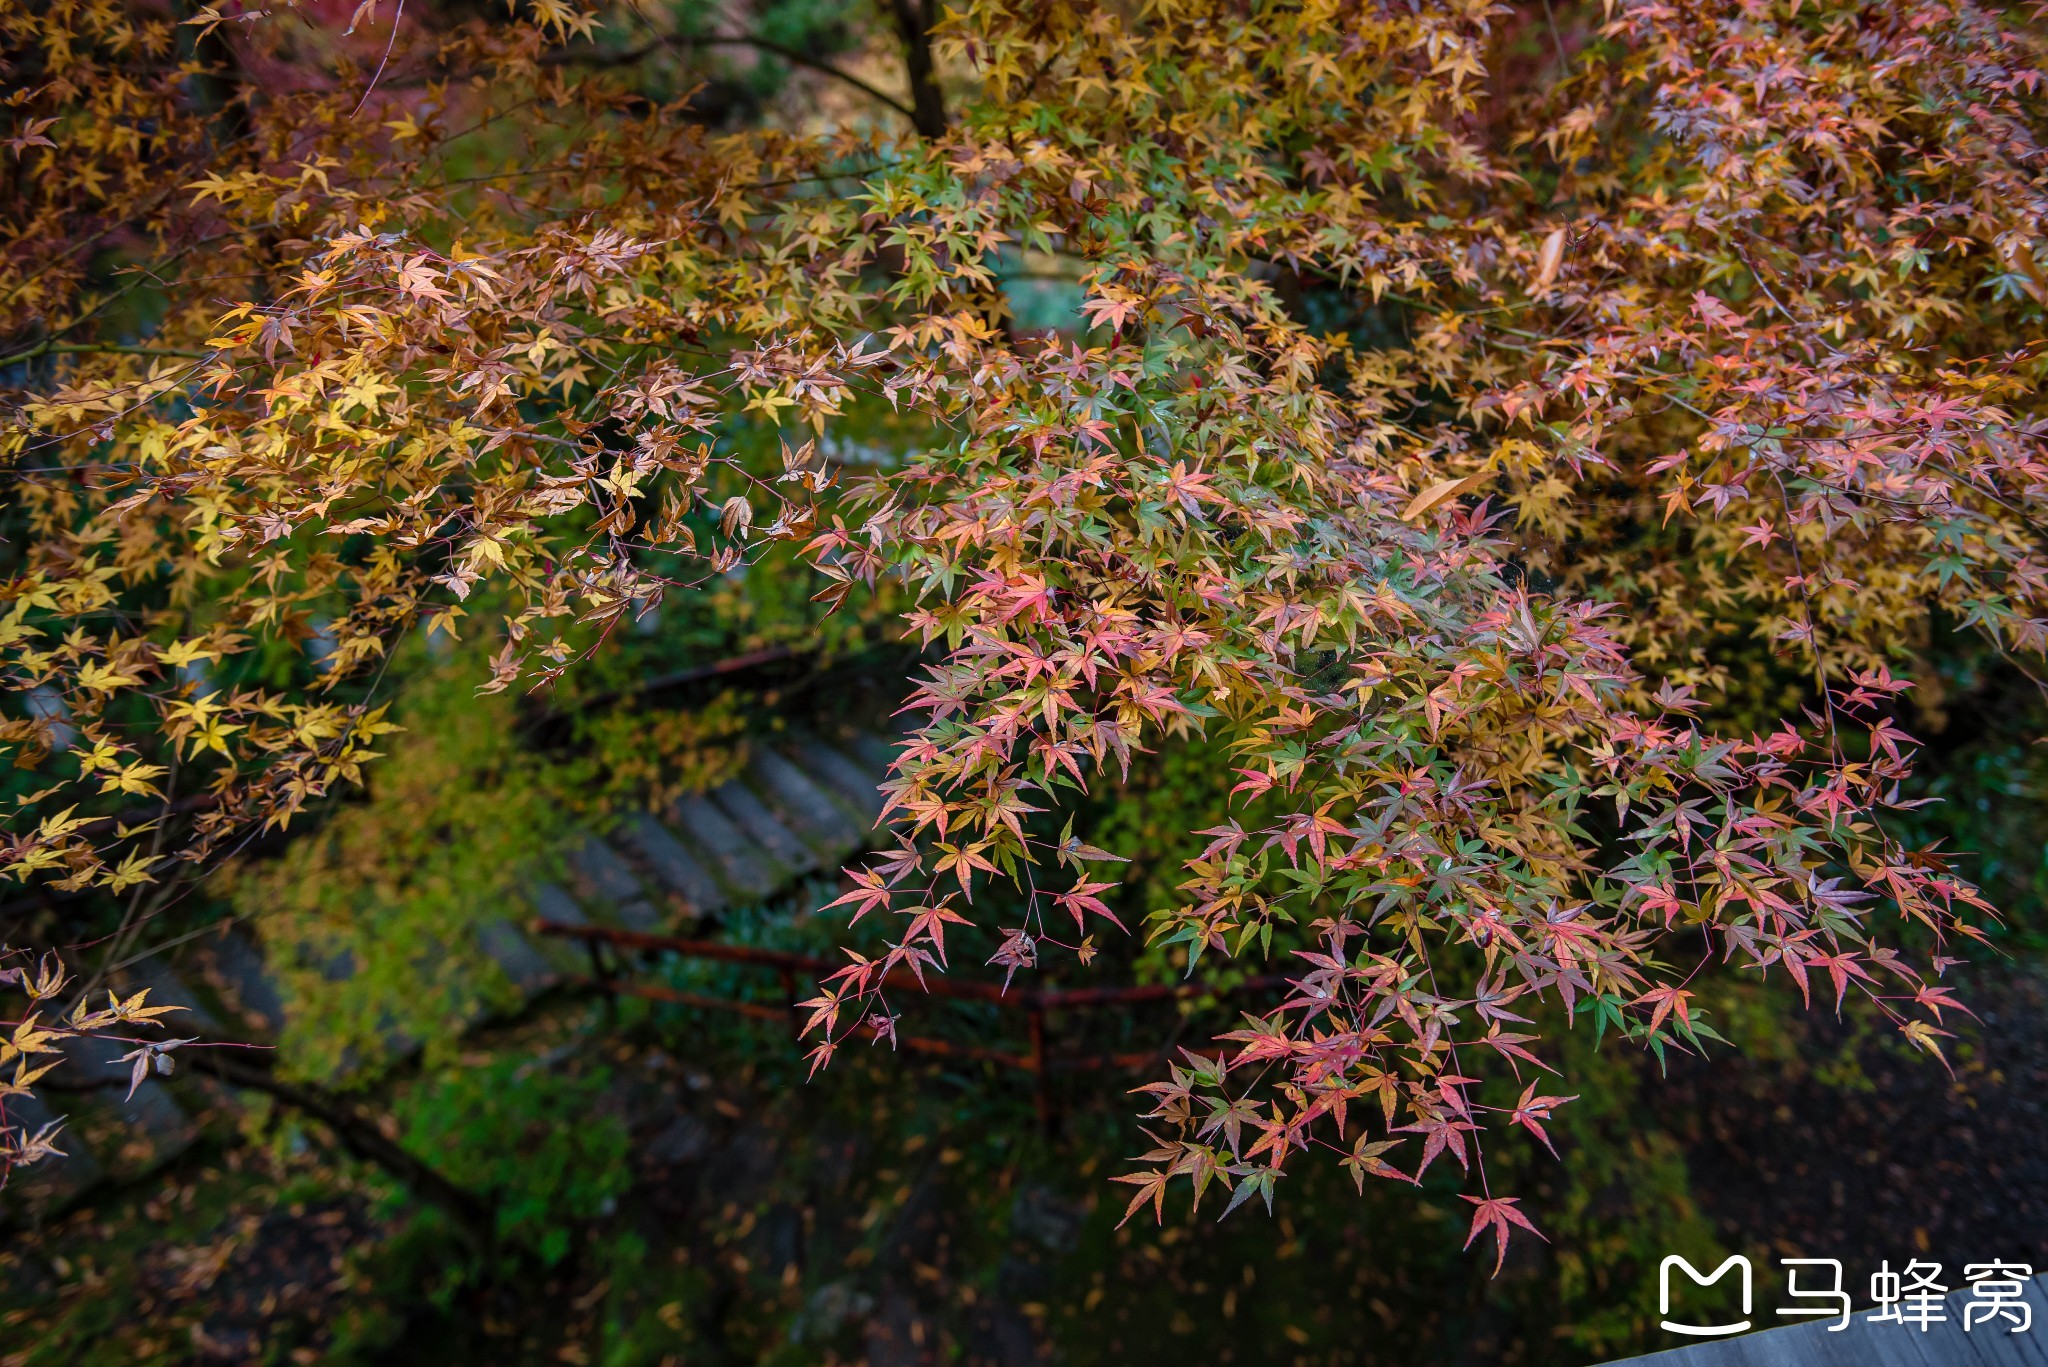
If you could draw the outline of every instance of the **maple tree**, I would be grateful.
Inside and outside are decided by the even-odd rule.
[[[1487,1189],[1482,1143],[1504,1126],[1548,1143],[1538,1006],[1663,1050],[1712,1038],[1693,984],[1715,958],[1778,972],[1838,1009],[1852,993],[1937,1053],[1956,942],[1982,940],[1990,907],[1940,855],[1894,835],[1915,748],[1894,715],[1937,631],[1972,630],[2031,677],[2044,650],[2043,157],[2039,16],[1941,0],[1621,0],[1602,8],[1322,0],[973,0],[940,10],[892,4],[896,90],[807,57],[842,112],[722,132],[622,79],[621,68],[738,38],[547,0],[498,16],[244,11],[0,0],[6,48],[6,565],[0,647],[13,694],[6,873],[18,882],[136,899],[358,778],[389,725],[373,685],[401,632],[486,630],[497,646],[486,690],[548,688],[618,623],[789,543],[809,559],[825,606],[891,601],[937,659],[906,701],[918,720],[886,788],[895,843],[854,875],[853,916],[901,919],[886,951],[852,960],[808,1005],[818,1065],[858,1029],[890,1033],[889,974],[945,970],[948,927],[989,926],[1006,975],[1099,948],[1111,858],[1059,814],[1143,753],[1208,735],[1230,744],[1232,809],[1145,933],[1200,965],[1257,954],[1293,964],[1295,991],[1147,1087],[1157,1145],[1125,1180],[1157,1212],[1175,1185],[1269,1202],[1291,1161],[1321,1148],[1355,1174],[1413,1181],[1445,1157],[1471,1173],[1474,1237],[1530,1227],[1513,1198]],[[1003,283],[1022,261],[1079,281],[1083,318],[1064,336],[1018,328]],[[903,462],[865,462],[833,444],[836,427],[886,407],[920,432]],[[1753,691],[1731,660],[1758,642],[1801,683]],[[26,1022],[0,1059],[29,1087],[53,1027]],[[770,424],[788,434],[765,465],[730,435]],[[1480,1095],[1503,1072],[1523,1091],[1505,1106]],[[318,663],[270,649],[316,637]]]

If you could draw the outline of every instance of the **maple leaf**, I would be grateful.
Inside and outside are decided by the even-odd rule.
[[[935,873],[954,872],[965,897],[972,902],[971,880],[977,869],[994,875],[1000,871],[983,853],[988,847],[987,842],[977,842],[958,846],[943,841],[936,842],[937,858],[932,862]]]
[[[28,121],[15,136],[0,141],[19,157],[31,147],[40,146],[56,148],[57,144],[44,134],[58,121],[55,117],[45,117]]]
[[[1555,1107],[1577,1099],[1577,1096],[1535,1096],[1536,1083],[1531,1083],[1524,1091],[1511,1113],[1511,1122],[1522,1126],[1534,1134],[1556,1157],[1558,1153],[1540,1122],[1548,1118]]]
[[[863,1022],[862,1029],[871,1036],[873,1043],[880,1043],[886,1040],[893,1051],[897,1043],[897,1016],[891,1013],[880,1011],[870,1013]]]
[[[1474,1205],[1474,1214],[1464,1246],[1469,1249],[1480,1233],[1490,1228],[1494,1232],[1497,1242],[1496,1276],[1502,1268],[1511,1233],[1510,1226],[1517,1226],[1543,1238],[1539,1230],[1517,1207],[1518,1198],[1482,1198],[1463,1194],[1462,1199]]]
[[[1803,966],[1810,968],[1823,968],[1827,970],[1837,991],[1837,1011],[1840,1011],[1848,983],[1853,978],[1867,983],[1875,981],[1861,965],[1853,953],[1832,954],[1809,953],[1803,956]]]
[[[928,940],[933,945],[942,968],[945,964],[944,928],[947,924],[970,925],[974,923],[943,903],[906,909],[902,913],[912,918],[905,932],[905,940],[918,939]]]
[[[1273,1167],[1266,1167],[1239,1174],[1229,1202],[1219,1216],[1219,1220],[1229,1215],[1255,1195],[1263,1198],[1269,1217],[1273,1211],[1274,1191],[1280,1174]]]
[[[1257,1124],[1260,1118],[1258,1104],[1251,1099],[1241,1097],[1234,1099],[1215,1098],[1210,1102],[1212,1112],[1202,1123],[1198,1131],[1200,1138],[1207,1139],[1220,1130],[1233,1154],[1242,1157],[1241,1136],[1244,1124]]]
[[[1395,1140],[1372,1141],[1362,1132],[1341,1165],[1352,1174],[1359,1193],[1363,1193],[1365,1178],[1369,1175],[1413,1183],[1414,1179],[1387,1163],[1382,1156],[1403,1141]]]
[[[1018,927],[1003,930],[1004,939],[987,963],[1005,967],[1004,990],[1010,985],[1016,971],[1035,967],[1037,960],[1037,942],[1025,929]]]
[[[67,1121],[64,1116],[43,1123],[32,1135],[22,1131],[13,1132],[15,1136],[0,1136],[11,1139],[12,1152],[6,1155],[12,1165],[26,1166],[50,1157],[65,1157],[65,1151],[57,1148],[55,1142],[58,1132]]]
[[[1090,845],[1078,839],[1073,833],[1073,825],[1071,817],[1062,832],[1054,851],[1059,862],[1079,868],[1084,861],[1129,863],[1128,859]]]
[[[1528,292],[1533,296],[1539,296],[1548,291],[1555,279],[1562,263],[1567,242],[1567,231],[1561,227],[1552,230],[1544,239],[1539,250],[1535,270],[1527,284]]]
[[[1953,1038],[1952,1033],[1941,1030],[1925,1021],[1909,1021],[1900,1027],[1902,1033],[1911,1043],[1936,1057],[1947,1068],[1947,1059],[1939,1043],[1939,1038]]]
[[[1693,993],[1670,983],[1653,989],[1637,998],[1637,1004],[1652,1003],[1654,1008],[1648,1030],[1655,1032],[1669,1015],[1675,1012],[1682,1026],[1690,1026],[1689,1003]]]
[[[401,293],[414,297],[440,302],[448,301],[450,296],[441,288],[432,264],[432,258],[425,253],[419,253],[406,261],[400,270],[397,283]]]
[[[849,921],[855,923],[878,907],[887,908],[892,896],[889,884],[881,871],[872,869],[847,869],[846,874],[857,886],[826,903],[821,910],[852,904],[856,907]]]
[[[168,1076],[174,1072],[175,1064],[172,1054],[177,1048],[198,1042],[196,1037],[147,1043],[110,1061],[116,1063],[131,1063],[131,1080],[126,1099],[131,1099],[140,1083],[152,1069],[161,1075]]]
[[[1976,1013],[1954,998],[1953,989],[1943,986],[1926,985],[1918,988],[1913,999],[1915,1003],[1924,1007],[1939,1021],[1943,1010],[1954,1009],[1974,1017]]]
[[[1185,461],[1176,461],[1172,468],[1162,477],[1166,498],[1184,514],[1199,516],[1202,502],[1227,503],[1226,497],[1208,486],[1213,474],[1196,471],[1190,472]]]
[[[1727,306],[1724,302],[1701,289],[1692,295],[1692,308],[1696,315],[1710,326],[1726,330],[1733,330],[1741,326],[1746,320]]]
[[[810,1013],[800,1028],[799,1033],[805,1035],[822,1032],[829,1039],[836,1025],[842,1000],[838,993],[829,991],[797,1003],[797,1007]]]
[[[1448,1151],[1456,1160],[1461,1168],[1469,1168],[1470,1160],[1466,1150],[1464,1135],[1476,1131],[1478,1126],[1468,1121],[1440,1118],[1430,1118],[1399,1127],[1402,1131],[1423,1134],[1424,1148],[1415,1173],[1417,1181],[1436,1158]]]
[[[1417,521],[1433,509],[1459,494],[1480,487],[1489,478],[1486,472],[1442,480],[1429,486],[1415,496],[1401,513],[1403,521]]]
[[[1156,1223],[1162,1224],[1166,1186],[1171,1179],[1171,1173],[1166,1171],[1149,1171],[1113,1176],[1110,1180],[1139,1187],[1119,1221],[1119,1228],[1148,1203],[1153,1205]]]
[[[21,773],[0,871],[86,900],[198,875],[247,832],[278,831],[387,764],[362,698],[414,668],[402,643],[475,607],[477,691],[560,690],[583,658],[669,612],[719,633],[835,652],[903,629],[930,651],[883,796],[884,848],[831,904],[854,922],[906,895],[903,942],[831,972],[804,1006],[817,1069],[847,1028],[896,1039],[884,991],[941,968],[978,876],[1026,908],[997,951],[1006,986],[1044,950],[1042,910],[1109,917],[1097,848],[1033,823],[1074,796],[1186,813],[1205,843],[1147,929],[1195,975],[1201,955],[1308,956],[1291,995],[1179,1069],[1172,1137],[1144,1163],[1245,1204],[1313,1149],[1345,1150],[1354,1100],[1423,1136],[1416,1175],[1447,1153],[1476,1168],[1481,1120],[1544,1133],[1556,1096],[1487,1108],[1449,1058],[1537,1068],[1537,1003],[1635,1035],[1707,1033],[1669,949],[1835,985],[1905,982],[1924,1049],[1951,1005],[1892,937],[1892,909],[1934,947],[1983,938],[1987,902],[1938,847],[1902,843],[1918,747],[1889,714],[1910,680],[1948,674],[1943,623],[1967,625],[2019,666],[2048,654],[2048,566],[2024,530],[2048,519],[2048,408],[2039,391],[2042,236],[2028,151],[2042,79],[2035,35],[2008,17],[1918,0],[1868,8],[1850,42],[1830,23],[1759,27],[1736,0],[1615,8],[1597,93],[1571,59],[1491,72],[1486,7],[1369,10],[1339,42],[1317,6],[1148,19],[1142,62],[1124,20],[1044,26],[1012,5],[966,6],[945,21],[975,116],[948,126],[919,77],[913,134],[857,118],[738,120],[711,137],[681,103],[622,114],[607,64],[565,60],[601,17],[571,0],[536,0],[480,38],[453,30],[437,60],[501,129],[449,180],[442,101],[388,103],[373,115],[276,94],[332,85],[318,58],[210,6],[183,22],[247,34],[232,132],[190,91],[189,48],[130,41],[122,6],[17,4],[11,42],[73,64],[9,93],[22,330],[1,370],[22,528],[0,596],[0,665],[22,695],[0,729]],[[1021,268],[1054,270],[1079,304],[1049,337],[1024,324]],[[21,1088],[96,1011],[6,1044]],[[1399,308],[1397,335],[1357,337],[1306,320],[1299,284],[1320,316]],[[1371,154],[1398,106],[1404,145],[1449,150],[1385,167]],[[106,274],[149,284],[151,326],[136,329]],[[1134,851],[1149,887],[1178,832],[1149,826]],[[1791,667],[1824,693],[1812,710],[1763,683]],[[40,1003],[63,993],[42,970],[0,982]],[[1344,1159],[1355,1177],[1397,1175],[1368,1144]],[[1462,115],[1483,85],[1495,109],[1477,142]],[[1041,864],[1076,870],[1074,886],[1037,896]],[[1272,116],[1246,117],[1245,62]],[[1655,509],[1683,541],[1637,534]],[[1825,87],[1756,72],[1828,70]]]
[[[1114,331],[1121,330],[1126,323],[1139,316],[1145,307],[1144,300],[1133,292],[1115,287],[1103,287],[1083,301],[1081,309],[1087,316],[1091,326],[1104,326]]]
[[[1055,903],[1073,917],[1077,932],[1086,934],[1085,915],[1090,912],[1109,920],[1120,929],[1124,929],[1123,922],[1095,895],[1118,885],[1105,882],[1088,882],[1084,881],[1065,891],[1055,894]]]

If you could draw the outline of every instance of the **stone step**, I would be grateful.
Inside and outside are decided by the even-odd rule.
[[[861,732],[854,736],[844,747],[854,758],[875,771],[879,777],[887,777],[899,753],[898,744],[887,738],[868,732]]]
[[[120,990],[124,998],[145,989],[149,992],[145,1003],[150,1006],[172,1006],[180,1009],[159,1019],[169,1035],[181,1037],[195,1035],[218,1036],[224,1033],[221,1022],[188,983],[183,980],[162,956],[152,955],[124,969],[120,975]]]
[[[656,904],[672,895],[698,916],[774,895],[799,876],[836,864],[861,846],[883,804],[876,789],[896,751],[888,739],[862,733],[837,746],[815,737],[798,738],[786,753],[760,747],[752,756],[744,779],[680,800],[670,810],[674,829],[644,812],[628,817],[609,841],[588,835],[568,853],[569,884],[532,883],[525,896],[537,917],[565,925],[606,924],[647,932],[663,932],[672,920]],[[59,1115],[69,1117],[59,1144],[69,1156],[20,1170],[0,1199],[9,1210],[33,1216],[62,1208],[103,1180],[132,1180],[174,1159],[197,1141],[201,1130],[159,1078],[148,1078],[128,1098],[129,1066],[118,1062],[119,1042],[89,1041],[67,1044],[63,1079],[48,1099],[10,1098],[9,1120],[32,1128]],[[164,1023],[170,1035],[274,1038],[286,1021],[285,1001],[259,947],[241,930],[232,929],[186,950],[188,973],[209,990],[201,994],[160,958],[132,965],[118,980],[124,996],[147,986],[150,1004],[185,1008]],[[477,947],[527,1000],[587,970],[581,945],[552,937],[530,938],[513,919],[497,919],[477,929]],[[385,1043],[397,1057],[412,1053],[418,1045],[393,1028]],[[338,959],[319,966],[329,978],[347,977],[354,965]]]
[[[532,886],[526,897],[536,917],[559,924],[575,926],[590,925],[592,921],[583,908],[565,889],[551,882]],[[540,936],[533,943],[555,972],[565,978],[581,977],[589,972],[588,953],[579,942],[555,936]]]
[[[526,891],[526,903],[540,920],[551,920],[560,926],[588,926],[592,921],[582,906],[557,883],[538,883]],[[555,935],[540,935],[528,941],[560,979],[585,978],[590,974],[590,952],[578,941],[570,941]]]
[[[775,814],[752,789],[742,782],[732,780],[708,794],[712,802],[790,875],[795,876],[815,871],[819,866],[818,857]]]
[[[197,944],[194,955],[201,977],[248,1028],[260,1036],[271,1037],[283,1028],[286,1008],[277,983],[271,976],[261,951],[246,935],[232,929],[217,938],[208,936]]]
[[[727,905],[726,897],[715,879],[671,832],[646,813],[635,813],[622,824],[619,833],[620,840],[641,857],[664,885],[682,897],[692,913],[702,916],[715,912]],[[659,921],[656,917],[657,925],[649,927],[627,926],[633,929],[659,929]]]
[[[670,823],[684,832],[694,845],[708,856],[736,900],[756,900],[772,894],[792,873],[748,837],[718,805],[700,794],[681,797],[669,810]]]
[[[644,899],[645,891],[633,869],[620,854],[595,836],[586,836],[581,843],[570,850],[566,857],[578,894],[587,901],[594,898],[602,902],[617,905]]]
[[[33,1136],[49,1122],[61,1119],[66,1123],[54,1132],[52,1141],[63,1156],[51,1156],[12,1171],[5,1189],[0,1189],[0,1201],[8,1211],[37,1221],[56,1213],[102,1181],[107,1174],[89,1142],[75,1130],[70,1117],[78,1098],[33,1094],[6,1099],[7,1126]]]
[[[667,920],[649,897],[646,886],[621,851],[594,836],[587,836],[567,856],[577,897],[583,902],[586,913],[599,923],[650,933],[661,929]],[[665,885],[668,881],[657,866],[654,871],[657,882]],[[625,843],[628,850],[636,850],[635,842],[628,838]]]
[[[136,1047],[119,1041],[85,1037],[74,1037],[59,1041],[59,1047],[64,1057],[62,1064],[49,1074],[43,1085],[62,1091],[89,1091],[116,1084],[126,1088],[132,1065],[118,1061],[119,1056]],[[183,1038],[132,1026],[121,1029],[121,1033],[134,1032],[137,1038]]]
[[[861,826],[843,803],[779,752],[762,747],[754,752],[747,775],[789,827],[812,846],[824,862],[837,863],[861,844]]]
[[[82,1095],[70,1109],[70,1117],[80,1139],[90,1146],[107,1178],[118,1181],[134,1180],[172,1161],[198,1141],[202,1131],[159,1078],[152,1077],[142,1082],[130,1097],[126,1095],[128,1083],[125,1073],[119,1084]]]
[[[530,891],[529,900],[537,916],[542,919],[566,925],[589,925],[590,920],[579,903],[557,884],[539,884]]]
[[[616,907],[615,921],[620,928],[648,934],[659,933],[668,928],[668,919],[655,904],[644,899],[640,899]]]
[[[479,947],[527,1001],[556,984],[561,979],[557,968],[526,936],[509,921],[501,919],[486,923],[478,930],[477,940]]]
[[[822,741],[811,739],[799,743],[794,758],[807,774],[851,805],[860,818],[863,831],[872,829],[882,809],[883,800],[877,786],[882,780],[882,774],[867,769],[837,749]]]
[[[127,1181],[143,1176],[178,1157],[200,1139],[201,1130],[160,1077],[150,1074],[129,1095],[131,1068],[126,1063],[108,1067],[104,1063],[128,1047],[117,1041],[81,1041],[78,1057],[86,1066],[70,1061],[51,1074],[47,1082],[65,1081],[65,1088],[46,1087],[34,1095],[7,1098],[8,1127],[25,1127],[31,1136],[48,1121],[64,1119],[54,1141],[65,1156],[48,1158],[11,1173],[3,1199],[10,1209],[34,1218],[50,1215],[104,1180]]]

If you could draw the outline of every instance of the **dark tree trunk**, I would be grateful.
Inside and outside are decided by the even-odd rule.
[[[456,1184],[386,1136],[372,1119],[361,1114],[350,1104],[314,1088],[285,1082],[273,1076],[268,1070],[230,1059],[222,1051],[199,1049],[180,1056],[190,1066],[230,1085],[260,1092],[315,1119],[328,1128],[353,1157],[379,1167],[408,1188],[414,1195],[445,1211],[461,1236],[478,1253],[490,1249],[494,1238],[494,1215],[487,1200]]]
[[[921,136],[934,139],[943,135],[947,121],[942,94],[937,83],[930,38],[929,0],[890,0],[892,12],[904,45],[912,101],[911,116],[913,125]]]

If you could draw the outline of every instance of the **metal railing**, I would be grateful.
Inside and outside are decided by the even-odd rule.
[[[733,1013],[759,1020],[788,1024],[794,1034],[800,1025],[798,979],[817,982],[845,966],[812,955],[715,941],[540,919],[531,926],[537,934],[583,942],[592,964],[592,985],[609,994]],[[1055,1011],[1114,1009],[1283,989],[1291,980],[1278,974],[1255,976],[1230,985],[1186,983],[1094,988],[1031,988],[930,976],[922,980],[901,969],[884,977],[882,986],[940,998],[975,1002],[1025,1014],[1028,1046],[1023,1052],[896,1032],[892,1041],[897,1048],[924,1055],[989,1063],[1025,1072],[1034,1078],[1040,1120],[1049,1124],[1053,1115],[1048,1077],[1055,1072],[1148,1067],[1160,1063],[1171,1048],[1170,1042],[1146,1052],[1051,1056],[1046,1043],[1046,1016]],[[774,971],[781,980],[783,1006],[696,992],[634,978],[621,971],[617,950],[750,965]],[[876,1031],[861,1025],[863,1036],[876,1039]]]

